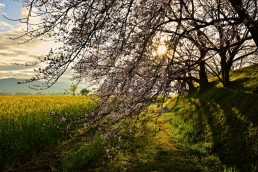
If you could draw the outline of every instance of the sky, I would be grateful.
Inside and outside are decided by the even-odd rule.
[[[25,31],[27,24],[21,24],[20,22],[15,20],[19,19],[27,15],[27,11],[25,7],[23,9],[21,0],[0,0],[0,79],[12,78],[23,79],[29,79],[37,74],[33,71],[35,69],[44,67],[43,64],[37,66],[33,66],[25,67],[24,64],[37,61],[39,57],[44,57],[52,47],[54,49],[58,47],[58,45],[52,41],[48,41],[48,42],[40,40],[34,40],[24,44],[24,38],[18,39],[14,39],[23,34],[23,28]],[[67,71],[59,80],[59,82],[64,83],[64,82],[70,85],[74,83],[71,79],[72,77],[72,71]],[[80,84],[79,83],[78,88],[87,88],[91,89],[90,83],[84,82]],[[39,19],[33,19],[33,23],[39,21]],[[0,87],[0,92],[4,89],[8,89]],[[16,65],[18,64],[22,64],[24,65]],[[53,87],[55,88],[55,84]]]
[[[33,62],[39,58],[47,54],[50,49],[57,46],[54,43],[41,41],[42,40],[34,40],[25,44],[17,44],[23,42],[24,38],[18,39],[9,39],[12,38],[16,38],[22,34],[23,30],[26,26],[26,24],[22,24],[17,21],[12,21],[20,18],[26,14],[26,9],[22,7],[22,3],[18,1],[8,0],[0,0],[0,79],[9,78],[28,79],[35,75],[34,69],[42,66],[32,66],[28,67],[16,64],[23,64]],[[64,80],[68,80],[69,76],[67,75],[63,77]],[[5,19],[9,18],[13,20]]]
[[[33,67],[27,67],[20,65],[16,64],[23,64],[29,62],[35,61],[35,59],[44,53],[40,52],[38,54],[35,50],[37,49],[37,45],[40,44],[38,40],[27,44],[17,44],[23,41],[20,39],[16,39],[14,40],[9,38],[15,38],[22,34],[22,27],[24,26],[17,21],[12,21],[18,19],[22,17],[22,13],[23,11],[21,2],[10,0],[0,0],[0,79],[7,78],[16,78],[23,79],[30,78],[33,74]],[[7,18],[13,19],[11,20],[5,18]]]

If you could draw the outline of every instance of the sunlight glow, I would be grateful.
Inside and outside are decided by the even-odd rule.
[[[160,55],[164,55],[167,51],[167,47],[164,45],[159,45],[157,49],[157,54]]]

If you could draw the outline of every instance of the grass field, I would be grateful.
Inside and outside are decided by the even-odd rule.
[[[43,150],[49,145],[57,143],[69,134],[67,130],[71,130],[80,127],[70,123],[75,119],[79,117],[94,107],[96,103],[94,97],[78,96],[1,96],[0,101],[0,167],[12,166],[12,163],[16,163],[21,164],[27,161],[35,154]]]
[[[0,97],[1,112],[0,129],[0,160],[1,170],[10,171],[117,171],[136,171],[143,172],[156,171],[160,172],[175,171],[183,172],[196,171],[219,172],[217,171],[232,172],[242,171],[251,172],[258,171],[258,105],[257,107],[258,97],[256,93],[258,82],[258,66],[253,66],[236,71],[231,74],[232,82],[231,86],[227,88],[222,88],[221,84],[214,81],[205,93],[200,94],[196,91],[187,96],[176,96],[167,100],[164,106],[168,107],[168,111],[160,115],[153,113],[145,114],[135,123],[136,117],[127,121],[128,124],[133,123],[136,131],[132,134],[125,126],[131,125],[118,124],[114,127],[120,127],[119,139],[112,136],[108,139],[103,139],[103,133],[94,131],[89,128],[74,125],[67,133],[67,126],[80,116],[94,107],[96,98],[79,96],[58,96]],[[158,109],[154,103],[149,107],[149,111]],[[72,131],[72,137],[68,136]]]

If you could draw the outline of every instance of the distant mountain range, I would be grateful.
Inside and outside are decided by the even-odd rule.
[[[18,84],[16,83],[25,81],[23,79],[11,78],[6,78],[4,79],[0,79],[0,93],[3,94],[17,94],[21,93],[38,94],[56,94],[61,93],[62,95],[65,91],[65,90],[69,89],[72,84],[72,81],[71,83],[67,82],[58,82],[51,87],[51,88],[44,90],[34,90],[28,87],[30,87],[34,85],[39,85],[42,83],[38,81],[33,82],[33,83],[22,84]],[[77,92],[78,94],[82,87],[80,85],[77,89]]]

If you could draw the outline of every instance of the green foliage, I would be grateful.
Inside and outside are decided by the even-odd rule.
[[[91,91],[85,88],[80,91],[81,95],[88,95],[90,92]]]
[[[77,89],[77,85],[73,84],[72,86],[71,84],[70,91],[72,91],[72,93],[74,96]]]
[[[228,167],[230,168],[224,167],[223,172],[239,172],[235,166],[233,167]]]
[[[87,168],[85,169],[90,170],[91,167],[96,167],[96,166],[98,163],[98,159],[101,159],[101,156],[103,156],[105,152],[104,151],[103,146],[99,137],[94,137],[91,142],[87,142],[82,145],[74,152],[68,155],[62,162],[62,171],[67,172],[71,171],[71,172]]]

